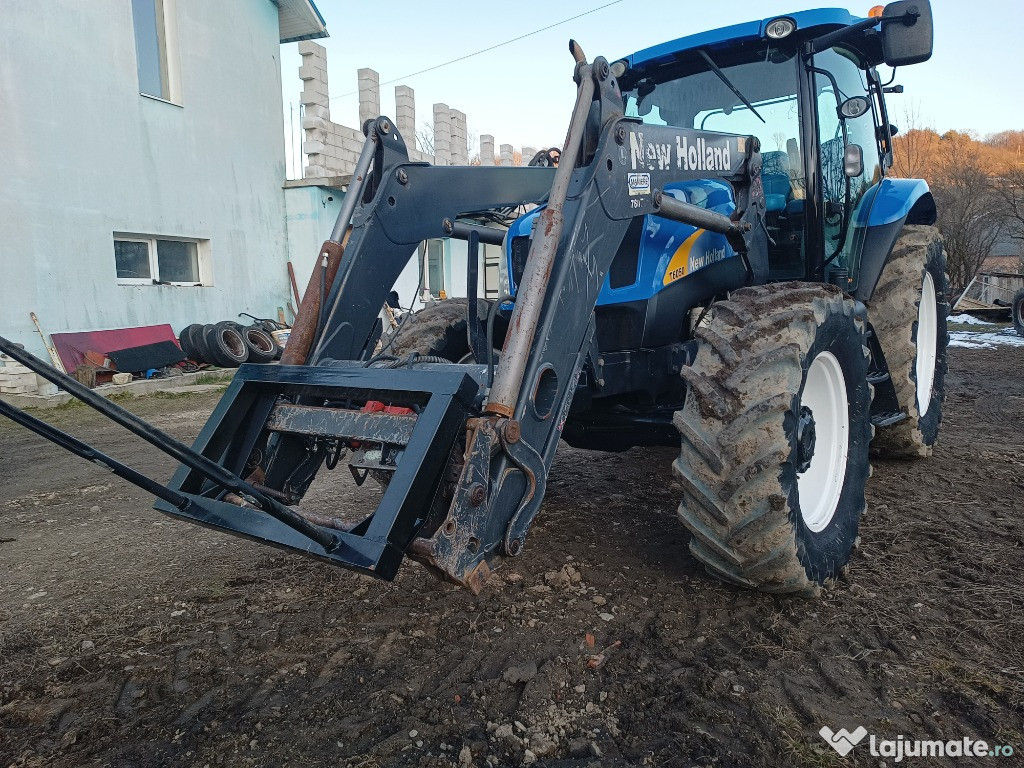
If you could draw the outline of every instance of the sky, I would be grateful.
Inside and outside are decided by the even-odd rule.
[[[539,147],[562,144],[575,96],[568,39],[575,38],[591,61],[599,54],[613,60],[653,45],[707,29],[827,5],[796,0],[732,0],[728,3],[684,0],[525,0],[504,4],[398,0],[368,3],[345,0],[315,0],[331,36],[318,42],[327,49],[332,121],[354,127],[358,125],[357,68],[369,67],[380,73],[382,113],[394,118],[394,85],[405,84],[415,89],[418,125],[432,120],[432,104],[439,101],[466,113],[469,135],[492,134],[496,144]],[[917,128],[972,130],[980,136],[1004,130],[1024,130],[1024,89],[1017,78],[1023,62],[1019,23],[1022,13],[1018,0],[982,0],[972,3],[932,0],[935,31],[934,54],[928,62],[899,69],[895,83],[905,85],[905,94],[888,96],[890,118],[897,126],[906,127],[908,109],[916,113]],[[282,79],[286,135],[293,118],[298,142],[300,80],[297,44],[282,46]],[[493,49],[419,75],[412,74],[483,49]],[[871,1],[845,6],[854,15],[866,15]]]

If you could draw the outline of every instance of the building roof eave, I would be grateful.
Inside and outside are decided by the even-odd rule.
[[[316,6],[313,0],[271,0],[278,7],[280,42],[281,44],[329,37],[324,20]]]

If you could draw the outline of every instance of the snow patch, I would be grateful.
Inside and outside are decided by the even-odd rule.
[[[947,317],[947,322],[954,324],[979,325],[993,325],[993,322],[981,320],[971,315],[964,313],[963,313]]]
[[[1024,347],[1024,337],[1019,336],[1012,327],[996,332],[950,331],[949,347],[957,347],[979,349],[994,349],[998,347]]]

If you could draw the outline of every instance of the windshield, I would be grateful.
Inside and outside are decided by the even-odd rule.
[[[797,138],[797,89],[795,52],[774,48],[762,43],[756,46],[743,46],[734,51],[696,51],[688,53],[685,60],[663,66],[627,86],[623,93],[627,116],[638,117],[649,124],[670,124],[675,126],[759,136],[763,146],[771,148],[774,132],[783,130],[786,138]],[[714,60],[728,80],[755,108],[753,112],[713,69],[707,57]]]

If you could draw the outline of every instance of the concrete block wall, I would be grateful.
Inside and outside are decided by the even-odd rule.
[[[299,42],[299,52],[303,60],[298,73],[303,83],[301,102],[304,108],[302,150],[307,159],[303,174],[304,178],[324,178],[351,175],[364,142],[361,126],[365,121],[381,114],[379,74],[372,69],[362,68],[357,71],[359,102],[359,126],[347,127],[332,121],[330,115],[326,49],[313,41]],[[407,144],[411,160],[441,165],[470,165],[467,114],[442,103],[432,105],[434,151],[426,152],[417,146],[415,91],[408,86],[400,85],[395,88],[396,124]],[[494,165],[498,160],[494,152],[494,136],[485,135],[480,138],[480,165]],[[513,165],[514,152],[511,145],[501,145],[501,165]],[[532,157],[533,151],[524,148],[521,154],[526,162]]]

